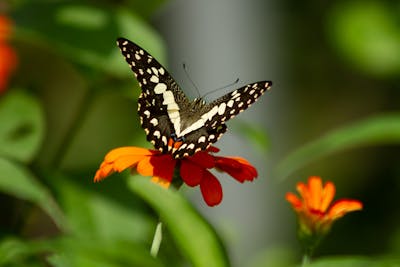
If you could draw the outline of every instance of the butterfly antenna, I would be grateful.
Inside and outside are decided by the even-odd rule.
[[[203,96],[201,97],[203,98],[208,95],[214,93],[218,91],[232,86],[238,83],[239,82],[239,78],[238,77],[235,81],[229,84],[218,88],[211,91],[207,93]]]
[[[200,98],[200,92],[198,88],[194,82],[191,78],[187,70],[187,68],[185,62],[183,62],[182,65],[185,73],[187,77],[193,86],[196,90],[198,95],[198,98]]]

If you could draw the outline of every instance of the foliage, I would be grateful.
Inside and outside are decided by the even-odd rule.
[[[0,266],[53,266],[57,267],[118,266],[228,266],[232,264],[225,240],[217,229],[178,192],[161,188],[144,178],[122,173],[99,184],[92,183],[95,171],[106,152],[113,148],[131,144],[147,146],[135,112],[139,88],[115,44],[116,37],[126,36],[145,47],[161,62],[166,63],[166,49],[161,37],[148,22],[149,17],[161,7],[163,0],[147,1],[44,1],[9,1],[7,15],[14,20],[15,28],[10,41],[15,48],[19,57],[18,67],[5,91],[0,94],[0,192],[2,221],[0,225]],[[337,54],[363,77],[376,77],[381,81],[398,81],[400,34],[396,12],[383,3],[354,1],[337,4],[335,0],[325,19],[328,39]],[[292,147],[271,171],[278,182],[286,182],[309,164],[318,164],[323,157],[330,159],[336,154],[373,146],[398,147],[400,140],[400,117],[397,110],[352,120],[344,127],[332,126],[332,130],[297,148]],[[400,260],[395,256],[400,246],[397,242],[379,257],[353,256],[321,257],[303,266],[400,266]],[[263,154],[275,152],[273,133],[266,134],[263,127],[238,120],[231,127]],[[284,248],[277,252],[266,247],[249,261],[251,266],[298,266],[299,256],[293,248]],[[149,251],[158,220],[163,221],[163,242],[157,257],[152,257]],[[399,220],[393,211],[393,225]],[[257,206],[253,212],[266,212]]]

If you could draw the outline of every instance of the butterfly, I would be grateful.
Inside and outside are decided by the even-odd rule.
[[[193,100],[188,99],[177,83],[161,64],[142,48],[136,44],[124,38],[118,38],[117,44],[139,83],[142,90],[138,100],[138,112],[141,125],[147,136],[147,140],[152,143],[154,147],[163,153],[170,153],[176,159],[191,156],[197,152],[205,150],[218,140],[227,130],[226,121],[232,118],[249,107],[253,103],[265,92],[271,88],[272,81],[264,81],[252,83],[224,95],[207,104],[201,97]]]

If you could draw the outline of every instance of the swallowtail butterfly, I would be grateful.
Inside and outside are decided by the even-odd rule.
[[[225,122],[246,109],[253,103],[266,91],[270,89],[272,82],[268,81],[257,82],[242,87],[219,98],[208,104],[201,98],[189,100],[176,82],[159,62],[142,48],[127,39],[119,38],[117,44],[139,83],[142,90],[138,100],[138,112],[142,128],[144,128],[147,138],[155,147],[163,153],[171,153],[175,159],[190,156],[199,151],[205,150],[225,133],[227,128]]]

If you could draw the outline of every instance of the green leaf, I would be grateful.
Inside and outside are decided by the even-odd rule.
[[[73,182],[73,178],[55,174],[50,174],[48,179],[53,178],[52,184],[56,189],[59,197],[69,221],[72,231],[75,235],[90,238],[103,239],[107,241],[122,240],[133,242],[147,242],[152,233],[154,222],[137,204],[137,198],[131,198],[123,199],[129,204],[124,205],[109,196],[108,197],[97,191],[107,186],[106,182],[96,184],[92,182],[93,177],[87,177],[87,182],[82,185],[77,184]],[[127,192],[128,196],[132,196],[129,190],[124,191],[116,189],[121,195]],[[106,192],[110,192],[113,188],[109,188]],[[117,183],[114,183],[114,189]]]
[[[59,207],[46,188],[36,180],[30,172],[26,170],[23,166],[0,157],[0,191],[18,198],[32,202],[42,208],[54,221],[61,230],[66,230],[66,226],[63,215]]]
[[[136,176],[128,180],[130,188],[141,197],[159,214],[161,219],[170,232],[182,254],[186,256],[192,263],[196,267],[216,267],[229,266],[226,253],[218,237],[212,228],[193,208],[179,193],[170,189],[166,189],[153,183],[147,178]]]
[[[276,169],[276,177],[283,179],[290,175],[307,164],[316,160],[322,157],[348,149],[353,148],[373,145],[388,144],[400,144],[400,114],[388,114],[374,117],[363,120],[330,132],[323,136],[303,146],[292,152],[284,159],[279,163]]]
[[[48,253],[50,247],[45,245],[44,247],[42,242],[33,242],[20,240],[16,238],[12,237],[6,237],[0,241],[0,266],[24,266],[28,267],[41,266],[45,266],[37,256],[39,254]]]
[[[120,267],[125,266],[140,267],[144,266],[153,267],[159,267],[163,266],[158,260],[151,257],[147,249],[134,243],[128,242],[120,242],[91,239],[69,238],[64,238],[52,243],[52,247],[53,253],[47,259],[53,266],[58,267]]]
[[[29,162],[32,160],[39,148],[43,139],[44,133],[44,116],[41,107],[36,99],[26,93],[12,89],[5,97],[1,98],[0,105],[0,156],[9,157],[24,162]]]
[[[342,55],[357,68],[369,74],[380,76],[398,75],[400,72],[400,30],[398,26],[398,15],[397,6],[391,8],[387,2],[381,1],[341,1],[333,10],[330,18],[329,29],[329,33],[334,44]]]
[[[303,265],[306,267],[339,267],[337,266],[344,267],[367,267],[365,266],[372,267],[400,267],[400,260],[396,259],[386,258],[382,257],[378,258],[374,258],[374,259],[366,257],[357,257],[335,257],[320,259],[316,260],[309,264]]]
[[[13,16],[18,26],[15,35],[15,39],[20,41],[41,43],[55,49],[75,61],[95,69],[120,77],[133,77],[116,44],[116,38],[122,36],[137,42],[163,63],[164,48],[161,38],[149,24],[138,16],[126,9],[120,9],[111,7],[107,8],[76,3],[52,2],[45,1],[41,3],[29,3],[16,10]]]

